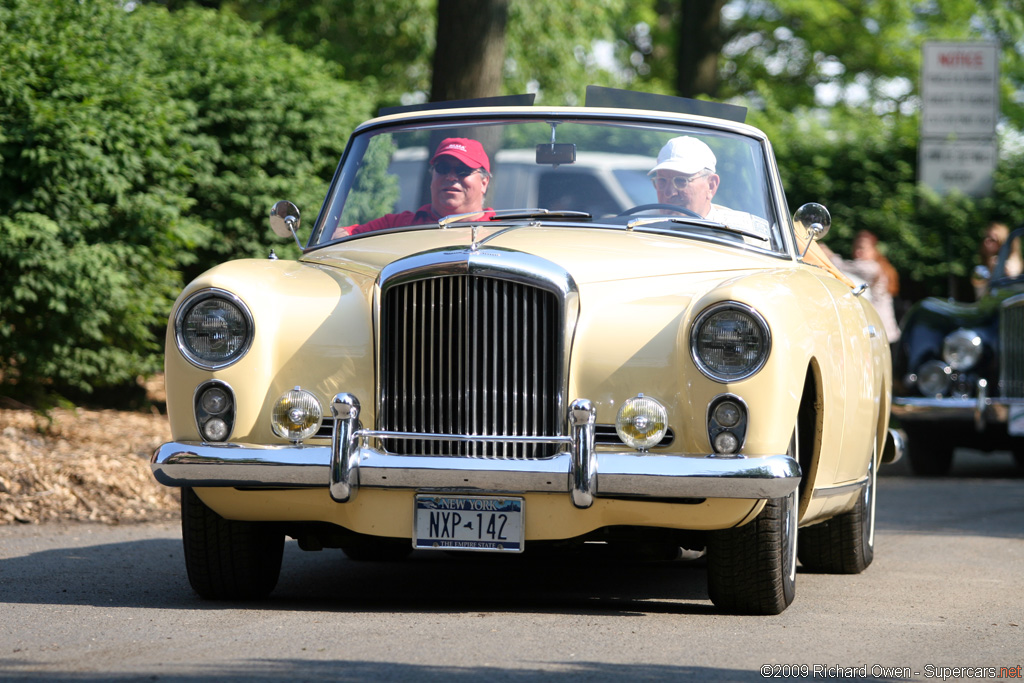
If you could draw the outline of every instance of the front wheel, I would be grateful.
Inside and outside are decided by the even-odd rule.
[[[730,613],[768,615],[779,614],[791,604],[795,595],[796,550],[797,546],[797,491],[785,497],[768,500],[762,512],[752,521],[740,527],[711,532],[708,539],[707,556],[709,596],[717,608]]]
[[[182,534],[187,573],[191,586],[203,598],[217,600],[237,600],[262,598],[269,594],[277,584],[283,559],[284,534],[267,523],[247,522],[225,519],[204,504],[191,488],[183,488],[181,492]]]

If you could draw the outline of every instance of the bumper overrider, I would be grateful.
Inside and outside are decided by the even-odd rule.
[[[568,493],[576,508],[589,508],[595,497],[662,500],[704,498],[767,499],[785,497],[798,486],[802,472],[795,458],[782,454],[754,458],[656,455],[634,451],[595,452],[595,408],[586,398],[573,401],[568,410],[569,436],[507,436],[491,437],[375,431],[360,428],[358,400],[350,394],[337,394],[330,405],[335,422],[331,445],[278,445],[190,442],[166,442],[154,453],[151,464],[156,479],[167,486],[262,488],[329,488],[331,497],[341,504],[354,498],[360,487],[400,489],[535,493]],[[565,449],[552,457],[529,460],[500,460],[464,457],[393,455],[371,445],[383,438],[450,441],[542,443],[563,445]]]

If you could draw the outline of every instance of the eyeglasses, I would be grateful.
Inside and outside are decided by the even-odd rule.
[[[460,179],[465,178],[479,170],[478,168],[470,168],[462,164],[453,164],[446,162],[440,162],[432,165],[432,171],[441,176],[446,176],[453,174]]]
[[[666,177],[656,177],[651,180],[658,191],[665,191],[671,183],[674,188],[678,191],[684,190],[693,182],[701,178],[706,177],[711,174],[704,172],[689,176],[676,175],[670,178]]]

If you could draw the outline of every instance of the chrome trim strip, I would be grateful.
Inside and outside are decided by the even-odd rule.
[[[870,474],[863,478],[853,482],[831,487],[827,487],[815,488],[812,494],[812,499],[826,498],[850,494],[860,490],[868,484]]]

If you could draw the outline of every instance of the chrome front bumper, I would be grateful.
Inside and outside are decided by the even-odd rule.
[[[973,422],[978,431],[983,431],[987,424],[1006,424],[1009,418],[1010,406],[1024,405],[1024,398],[1003,398],[986,396],[985,385],[981,385],[977,397],[955,398],[893,397],[891,415],[907,421],[939,421],[956,420]]]
[[[359,405],[354,396],[339,393],[332,403],[335,425],[332,445],[256,445],[228,443],[171,442],[160,446],[150,462],[157,481],[168,486],[211,487],[328,487],[332,498],[340,503],[353,499],[360,487],[402,489],[537,493],[569,493],[576,508],[588,508],[596,497],[642,499],[732,498],[761,499],[784,497],[795,490],[802,474],[796,459],[783,454],[752,458],[727,458],[704,456],[657,455],[634,452],[596,452],[594,448],[595,411],[588,400],[575,400],[569,408],[570,435],[549,437],[481,437],[383,432],[359,428]],[[530,460],[501,460],[463,457],[392,455],[370,445],[384,438],[427,440],[516,441],[563,444],[567,450],[549,458]]]

